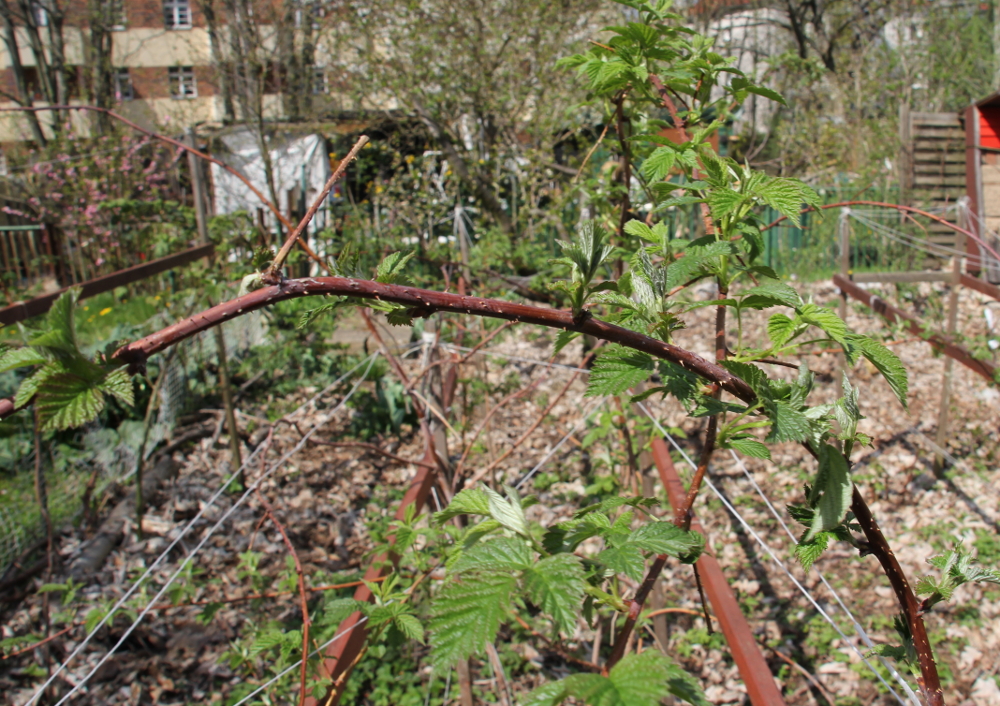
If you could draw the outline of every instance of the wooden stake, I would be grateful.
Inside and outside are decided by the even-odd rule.
[[[950,390],[952,381],[954,360],[945,355],[942,379],[941,396],[938,418],[938,425],[935,439],[937,446],[944,447],[946,443],[949,422]],[[957,255],[953,259],[953,280],[950,286],[948,301],[947,338],[953,342],[957,328],[958,298],[963,258]],[[967,228],[968,197],[966,195],[958,204],[959,224],[962,228]],[[945,460],[941,454],[935,454],[933,469],[937,476],[943,471]],[[963,233],[957,230],[955,250],[959,252],[965,252],[965,238]]]

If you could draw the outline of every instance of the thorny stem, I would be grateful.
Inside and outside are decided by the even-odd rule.
[[[301,663],[299,706],[303,705],[307,695],[307,677],[309,646],[309,627],[310,623],[304,574],[298,554],[291,542],[284,528],[275,515],[272,507],[258,487],[255,492],[266,513],[278,530],[294,561],[297,578],[303,624],[303,641],[302,645],[303,655]]]
[[[876,556],[888,578],[908,623],[917,655],[921,673],[920,685],[930,706],[944,706],[943,693],[932,649],[922,617],[920,604],[912,591],[905,575],[875,519],[856,486],[854,485],[851,508],[869,543],[869,550]]]
[[[624,114],[624,101],[629,89],[625,89],[618,94],[614,100],[616,117],[616,130],[621,152],[621,176],[624,189],[620,209],[619,223],[617,229],[617,235],[619,239],[624,238],[624,227],[630,208],[631,164],[629,145],[626,133],[626,125],[629,121]]]

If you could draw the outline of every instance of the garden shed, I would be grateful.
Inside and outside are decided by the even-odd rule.
[[[996,234],[1000,229],[1000,90],[968,107],[964,115],[966,155],[966,185],[970,203],[970,226],[982,237],[995,246],[1000,240]],[[991,282],[1000,279],[1000,273],[990,273]],[[976,248],[971,240],[968,247]]]

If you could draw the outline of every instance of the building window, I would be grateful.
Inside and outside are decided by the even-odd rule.
[[[324,94],[328,93],[328,89],[327,74],[325,68],[319,67],[314,67],[312,71],[312,93],[315,95]]]
[[[165,28],[174,30],[191,28],[191,13],[190,0],[164,0],[163,5]]]
[[[131,77],[127,68],[115,69],[114,76],[114,82],[115,96],[116,100],[120,102],[134,100],[134,95]]]
[[[125,0],[110,0],[108,8],[108,15],[110,19],[110,29],[113,31],[124,31],[127,26],[127,17],[125,4]]]
[[[176,99],[187,99],[197,97],[197,85],[193,68],[189,66],[187,67],[173,67],[169,68],[169,80],[171,96]]]

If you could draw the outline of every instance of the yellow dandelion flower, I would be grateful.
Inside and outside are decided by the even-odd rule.
[[[100,316],[104,316],[111,312],[112,308],[108,307],[101,310],[99,313]]]

